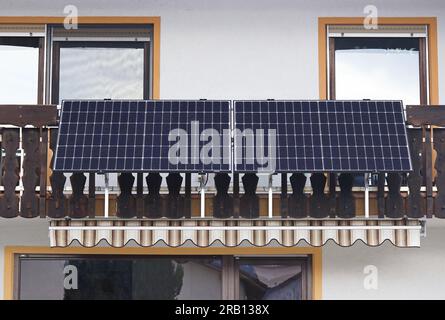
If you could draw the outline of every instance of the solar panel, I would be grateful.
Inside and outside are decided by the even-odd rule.
[[[230,101],[190,100],[144,100],[135,101],[121,100],[70,100],[63,102],[59,126],[58,142],[55,157],[54,170],[70,172],[120,172],[124,171],[139,172],[157,171],[164,172],[176,171],[183,172],[227,172],[231,171],[230,142]],[[207,152],[207,157],[202,157],[203,150]]]
[[[235,135],[235,153],[234,160],[235,170],[239,172],[256,172],[261,170],[279,172],[359,172],[387,172],[410,171],[411,167],[402,101],[340,101],[234,101],[234,128],[238,129]],[[247,142],[253,133],[242,135],[247,130],[253,130],[255,145],[253,149]],[[257,133],[258,128],[264,131],[263,138]],[[265,145],[262,151],[258,153],[258,148],[261,144]]]

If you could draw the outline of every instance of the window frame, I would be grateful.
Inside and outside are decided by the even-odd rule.
[[[428,103],[428,89],[427,61],[427,41],[426,37],[412,37],[418,39],[419,43],[419,91],[420,99],[419,103],[425,105]],[[334,100],[336,99],[336,78],[335,55],[335,40],[342,37],[336,37],[328,35],[328,91],[329,99]],[[372,38],[387,38],[384,33],[375,33]],[[366,38],[359,35],[355,38]],[[391,36],[391,38],[403,38],[401,37]]]
[[[437,17],[378,17],[378,23],[382,25],[422,25],[427,27],[427,54],[428,92],[429,99],[428,104],[433,105],[439,104],[438,69],[438,52],[437,29]],[[319,99],[328,99],[328,52],[327,48],[328,44],[327,30],[329,25],[355,25],[362,26],[364,22],[365,17],[318,17],[318,51],[319,81]]]
[[[195,255],[186,257],[179,255],[153,255],[149,258],[181,259],[199,260],[202,259],[221,259],[221,300],[240,300],[239,290],[241,283],[241,275],[239,271],[241,264],[264,265],[264,264],[297,265],[301,266],[302,272],[302,286],[301,290],[302,296],[302,300],[310,299],[311,295],[310,281],[311,273],[309,272],[311,265],[311,258],[309,255],[291,256],[271,256],[267,257],[263,256],[252,256],[218,255]],[[21,292],[21,271],[22,261],[27,260],[47,260],[51,261],[75,259],[80,260],[112,260],[143,259],[148,257],[145,255],[102,255],[62,254],[22,254],[16,256],[16,267],[14,271],[16,275],[16,284],[14,287],[14,299],[20,300]]]
[[[0,31],[0,38],[6,38],[19,40],[33,38],[37,39],[38,43],[38,59],[37,82],[37,99],[36,104],[43,104],[44,100],[44,92],[45,70],[45,37],[41,36],[18,35],[16,36],[2,36],[2,34]],[[20,40],[19,43],[14,46],[21,47],[30,47],[25,45],[20,45]],[[16,103],[19,104],[21,103]]]
[[[154,78],[151,73],[152,68],[150,67],[152,63],[152,38],[148,41],[136,41],[132,42],[127,40],[123,41],[110,40],[106,41],[99,41],[92,37],[91,40],[73,41],[61,41],[53,40],[52,43],[51,76],[51,103],[55,104],[59,104],[60,76],[60,52],[61,48],[80,48],[84,47],[97,48],[142,48],[144,51],[144,59],[143,66],[144,70],[143,75],[143,99],[148,99],[153,98],[153,85],[150,80]],[[107,28],[107,26],[98,26]]]
[[[309,277],[308,286],[308,299],[322,300],[322,247],[226,247],[222,248],[216,247],[210,247],[204,248],[194,247],[190,248],[186,247],[125,247],[121,248],[105,247],[95,247],[91,248],[79,247],[58,247],[54,248],[46,247],[18,246],[6,246],[4,250],[4,299],[9,300],[17,299],[16,295],[18,282],[18,274],[17,270],[20,255],[64,255],[68,256],[85,255],[136,256],[142,255],[149,256],[165,255],[172,256],[179,258],[184,258],[188,256],[222,256],[222,263],[232,265],[227,268],[235,268],[236,263],[236,258],[250,258],[254,257],[275,259],[282,258],[297,258],[305,257],[310,260],[310,265],[307,270]],[[222,295],[223,299],[238,299],[238,295],[229,295],[227,290],[223,289],[228,286],[224,282],[234,285],[232,279],[236,278],[236,273],[229,272],[225,274],[222,271],[222,286],[223,290]]]

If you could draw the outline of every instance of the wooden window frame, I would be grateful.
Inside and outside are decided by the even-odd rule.
[[[428,66],[425,67],[428,71],[428,90],[429,104],[435,105],[439,104],[438,69],[438,57],[437,34],[437,17],[379,17],[378,23],[382,25],[426,25],[428,32],[427,36],[428,42]],[[320,17],[318,20],[318,42],[319,74],[319,99],[328,99],[328,86],[331,86],[328,82],[328,36],[327,29],[329,25],[363,25],[364,17]],[[421,69],[420,77],[424,73]],[[426,60],[426,56],[420,58]]]
[[[105,247],[95,247],[91,248],[77,247],[56,248],[42,247],[14,246],[7,246],[4,250],[4,299],[9,300],[14,299],[15,286],[18,284],[18,277],[17,268],[19,255],[125,255],[131,256],[140,255],[158,255],[181,256],[223,256],[223,265],[228,263],[227,256],[234,256],[238,258],[247,258],[262,257],[271,259],[275,257],[278,258],[295,258],[299,256],[307,256],[310,260],[310,270],[308,270],[311,278],[311,282],[308,286],[309,290],[309,298],[316,300],[322,299],[322,249],[319,247],[212,247],[203,248],[185,247],[170,247],[166,248],[160,247],[125,247],[121,248]],[[223,274],[223,281],[232,282],[237,279],[236,272],[229,277]],[[227,296],[228,293],[223,291],[221,296],[235,300],[236,296]],[[237,265],[235,259],[231,259],[233,268]]]
[[[309,291],[311,287],[308,285],[311,275],[310,271],[311,261],[311,255],[297,256],[280,256],[276,257],[254,256],[244,256],[224,255],[195,255],[191,258],[200,259],[220,258],[222,262],[221,275],[221,300],[240,300],[239,290],[241,281],[239,269],[241,264],[263,265],[265,264],[296,265],[300,265],[302,269],[301,275],[302,279],[302,286],[301,290],[302,296],[302,300],[310,299],[311,295]],[[25,258],[30,260],[45,259],[51,260],[64,259],[76,259],[80,260],[91,259],[137,259],[143,257],[142,255],[103,255],[69,254],[21,254],[15,256],[15,267],[14,271],[16,280],[14,288],[13,298],[18,300],[20,297],[20,288],[21,258]],[[178,255],[153,255],[153,257],[160,257],[173,259],[180,259],[185,257]]]

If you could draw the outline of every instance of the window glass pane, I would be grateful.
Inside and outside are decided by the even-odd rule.
[[[0,103],[3,104],[36,104],[38,101],[38,82],[39,56],[38,39],[20,38],[0,38]]]
[[[376,99],[403,100],[404,105],[420,103],[419,58],[419,38],[360,38],[348,37],[335,39],[335,99]]]
[[[222,290],[221,285],[221,259],[215,257],[191,258],[151,257],[122,258],[110,257],[74,258],[55,257],[51,258],[20,258],[20,282],[19,299],[156,299],[221,299]],[[65,288],[66,282],[70,280],[63,271],[68,266],[77,268],[78,289]]]
[[[240,261],[239,265],[240,283],[240,300],[301,300],[303,284],[302,279],[302,266],[297,260],[294,264],[290,261],[279,263],[279,260],[271,263],[266,263],[260,260],[256,261]]]
[[[62,47],[60,50],[60,73],[59,102],[64,99],[143,99],[144,71],[144,48],[83,47]]]

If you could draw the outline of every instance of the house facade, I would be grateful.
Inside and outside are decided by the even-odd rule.
[[[68,4],[45,1],[0,1],[0,122],[1,126],[0,243],[0,298],[7,299],[352,299],[443,299],[445,252],[441,185],[445,135],[441,130],[444,113],[440,98],[445,94],[443,57],[445,5],[442,1],[339,1],[172,1],[72,1]],[[157,172],[65,172],[52,170],[58,143],[59,111],[63,99],[200,100],[402,100],[406,110],[406,127],[413,171],[408,172],[302,173],[289,172],[266,176],[233,171],[231,175]]]

